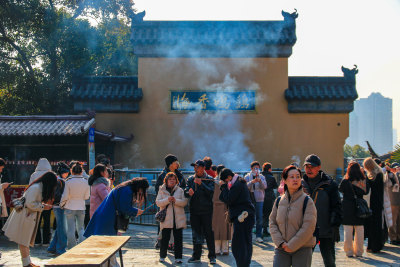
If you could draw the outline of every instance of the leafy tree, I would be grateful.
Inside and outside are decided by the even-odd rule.
[[[344,149],[344,157],[347,158],[365,158],[370,156],[369,152],[364,148],[361,146],[357,144],[358,145],[351,146],[347,144],[345,144]]]
[[[72,82],[74,77],[86,75],[136,75],[137,67],[130,41],[130,21],[134,14],[133,3],[129,0],[9,0],[0,2],[0,114],[16,115],[21,114],[59,114],[72,112],[72,105],[68,97]]]
[[[133,52],[133,47],[130,41],[131,28],[121,20],[115,18],[98,25],[98,30],[99,34],[102,38],[98,40],[97,48],[98,53],[96,57],[98,61],[96,72],[97,75],[108,75],[125,76],[135,74],[137,74],[137,60]]]
[[[394,162],[400,162],[400,144],[397,144],[395,147],[393,153],[392,151],[391,160],[392,164]]]

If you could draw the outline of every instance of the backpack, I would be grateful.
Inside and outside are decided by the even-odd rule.
[[[313,248],[313,250],[318,243],[319,245],[319,228],[317,224],[316,225],[313,234],[313,235],[316,239],[316,243]],[[304,199],[302,212],[303,216],[304,216],[307,206],[308,200],[311,198],[307,195]],[[275,205],[278,210],[278,206],[281,199],[281,196],[279,196],[276,201]]]

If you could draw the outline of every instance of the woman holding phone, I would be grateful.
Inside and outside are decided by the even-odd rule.
[[[39,227],[39,219],[43,210],[52,210],[52,203],[57,184],[57,175],[53,172],[50,171],[35,179],[27,188],[24,193],[25,202],[21,210],[17,211],[16,209],[13,210],[2,230],[3,230],[10,241],[13,241],[18,244],[22,260],[23,267],[33,267],[38,266],[31,262],[29,245],[33,247],[38,227]]]

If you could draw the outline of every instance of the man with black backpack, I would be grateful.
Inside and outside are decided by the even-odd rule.
[[[329,176],[321,170],[321,159],[316,155],[312,154],[307,156],[304,163],[305,173],[303,177],[302,183],[304,191],[307,194],[313,199],[317,210],[317,225],[319,229],[319,245],[325,266],[330,267],[335,267],[335,242],[338,238],[338,227],[340,226],[342,219],[342,208],[337,183]]]

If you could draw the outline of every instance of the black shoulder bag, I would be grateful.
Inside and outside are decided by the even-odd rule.
[[[129,223],[129,216],[127,216],[121,213],[118,209],[117,202],[116,204],[115,197],[116,193],[117,195],[117,190],[115,190],[115,192],[113,195],[113,200],[115,208],[116,214],[115,220],[114,227],[115,230],[123,233],[127,231]]]
[[[352,190],[354,196],[356,207],[356,216],[359,218],[364,219],[369,217],[372,215],[372,211],[368,206],[367,202],[363,198],[359,198],[357,197],[353,188],[353,184],[351,183],[350,182],[350,186]]]

